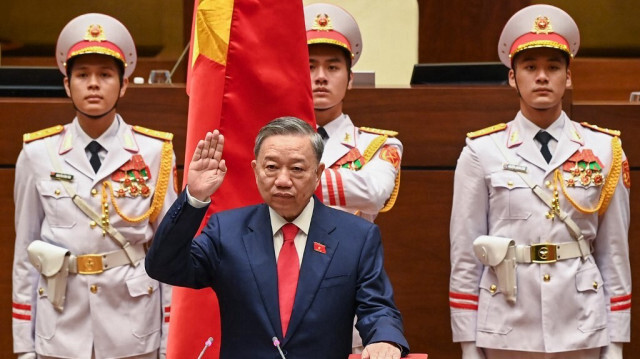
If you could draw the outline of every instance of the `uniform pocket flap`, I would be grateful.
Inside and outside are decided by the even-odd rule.
[[[487,292],[492,296],[497,295],[495,294],[501,293],[501,291],[498,285],[497,286],[498,282],[494,275],[491,275],[487,273],[484,274],[486,275],[483,275],[479,285],[479,288],[486,291]]]
[[[498,187],[510,189],[518,188],[529,187],[523,179],[519,175],[512,173],[507,173],[500,172],[496,173],[492,173],[490,178],[492,187]]]
[[[69,198],[70,196],[65,189],[63,185],[60,181],[48,181],[39,181],[36,185],[38,190],[41,195],[46,197],[61,198]],[[71,184],[68,185],[72,186]]]
[[[126,280],[126,284],[129,292],[132,297],[136,297],[144,295],[149,295],[156,291],[159,286],[159,282],[153,279],[146,275],[135,277]]]
[[[576,287],[579,292],[592,291],[597,292],[601,288],[603,284],[603,280],[600,271],[595,267],[578,272],[576,275]]]

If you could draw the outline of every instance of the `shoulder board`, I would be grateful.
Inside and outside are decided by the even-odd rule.
[[[589,128],[595,131],[601,132],[615,137],[620,137],[621,133],[619,130],[614,130],[606,128],[598,127],[600,126],[590,124],[586,122],[581,122],[581,125],[585,127]]]
[[[139,126],[132,126],[133,130],[138,133],[151,137],[163,140],[170,141],[171,141],[173,137],[172,133],[154,130]]]
[[[500,123],[500,124],[495,125],[479,130],[467,133],[467,137],[472,139],[480,137],[505,130],[508,126],[504,123]]]
[[[65,128],[61,125],[55,125],[57,126],[50,127],[45,129],[30,133],[23,134],[23,143],[27,143],[50,136],[61,133]]]
[[[398,132],[390,130],[379,129],[367,127],[359,127],[360,131],[381,135],[385,135],[390,137],[394,137],[398,135]]]

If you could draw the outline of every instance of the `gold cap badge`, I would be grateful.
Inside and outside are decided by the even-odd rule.
[[[533,32],[537,34],[548,34],[553,32],[553,29],[550,21],[548,17],[544,16],[539,16],[535,19],[532,31]]]
[[[312,27],[312,30],[323,31],[328,31],[333,30],[333,26],[330,17],[326,14],[318,14],[315,19],[314,23]]]
[[[101,25],[93,24],[88,26],[88,28],[86,33],[83,39],[87,41],[101,42],[106,40],[106,38],[104,34],[104,30]]]

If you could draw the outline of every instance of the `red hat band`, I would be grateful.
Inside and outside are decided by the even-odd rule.
[[[126,67],[126,60],[124,55],[122,51],[119,47],[112,43],[108,41],[86,41],[86,40],[75,44],[69,50],[67,56],[67,60],[73,57],[86,54],[98,54],[107,55],[115,58],[122,62]]]
[[[526,49],[544,47],[558,49],[566,53],[571,57],[574,57],[569,48],[569,44],[565,38],[555,33],[543,34],[545,33],[527,33],[514,41],[511,47],[509,56],[513,59],[516,54]]]
[[[353,59],[354,55],[349,42],[346,37],[339,33],[333,30],[326,31],[310,30],[306,32],[307,38],[307,45],[318,44],[330,44],[339,46],[345,49],[350,53]]]

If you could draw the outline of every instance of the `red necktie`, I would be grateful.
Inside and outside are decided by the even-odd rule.
[[[279,254],[277,265],[278,273],[278,282],[279,304],[283,336],[287,335],[286,334],[293,306],[296,292],[299,274],[299,261],[298,256],[294,242],[294,239],[299,229],[294,223],[287,223],[281,229],[283,234],[284,242]]]

